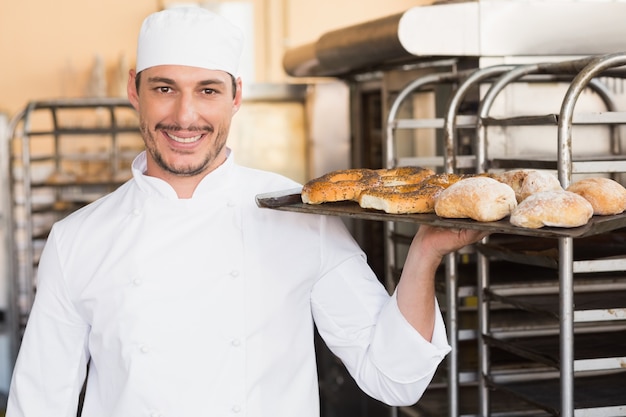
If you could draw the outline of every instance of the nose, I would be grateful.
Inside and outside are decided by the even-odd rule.
[[[193,125],[196,121],[198,117],[198,110],[192,94],[183,93],[185,94],[181,94],[176,103],[176,107],[174,116],[179,126],[183,128],[187,128]]]

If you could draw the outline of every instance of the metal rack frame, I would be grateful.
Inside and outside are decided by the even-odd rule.
[[[511,82],[526,75],[533,73],[573,74],[572,80],[563,100],[559,115],[556,119],[558,145],[556,166],[561,184],[565,189],[570,184],[573,171],[590,173],[597,172],[620,172],[626,170],[626,161],[622,158],[609,161],[603,161],[578,167],[572,157],[572,129],[575,124],[574,109],[581,92],[587,88],[595,89],[606,104],[609,112],[615,112],[616,108],[607,92],[594,78],[610,69],[626,65],[626,55],[620,53],[561,63],[519,66],[504,75],[492,85],[481,104],[478,115],[477,137],[479,142],[478,149],[477,170],[482,173],[492,166],[497,166],[497,161],[491,165],[486,153],[486,128],[491,121],[488,116],[489,109],[498,93]],[[559,356],[560,398],[559,415],[570,417],[575,416],[574,396],[574,283],[575,263],[573,255],[574,241],[573,237],[558,237],[559,325],[560,352]],[[489,288],[488,265],[487,255],[479,254],[478,266],[479,286],[481,296],[479,302],[480,323],[481,415],[485,416],[489,415],[489,392],[486,380],[489,374],[489,357],[484,338],[489,332],[489,318],[488,303],[484,294]],[[602,124],[600,123],[626,124],[626,117],[622,114],[621,118],[614,113],[611,117],[604,117],[600,114],[583,123]],[[618,129],[612,129],[611,149],[614,156],[621,153]],[[604,266],[605,270],[626,270],[626,262],[613,262],[610,267]],[[539,123],[531,119],[524,122],[529,125]],[[520,122],[520,119],[508,121],[513,125]],[[613,75],[624,76],[623,72],[617,71]],[[608,412],[616,412],[615,408]]]
[[[405,119],[398,119],[398,113],[402,105],[412,94],[430,86],[444,83],[459,85],[472,71],[451,71],[425,75],[416,79],[403,88],[391,105],[386,122],[386,130],[385,145],[383,149],[383,159],[387,168],[409,165],[444,167],[446,162],[446,156],[436,157],[425,157],[401,158],[397,155],[395,131],[401,129],[444,128],[444,120],[440,118],[427,120]],[[452,258],[446,258],[445,264],[446,296],[446,318],[449,342],[453,349],[447,358],[448,393],[450,414],[455,416],[458,412],[459,394],[459,363],[457,354],[459,341],[458,332],[458,320],[457,293],[449,283],[457,281],[456,260]],[[396,264],[396,226],[394,222],[385,222],[384,234],[385,232],[386,281],[388,289],[395,287],[395,271],[399,268]],[[475,117],[454,118],[460,124],[467,127],[475,126]],[[474,165],[474,156],[462,159],[469,168]]]
[[[9,189],[11,196],[10,208],[12,213],[10,233],[13,237],[9,291],[9,309],[12,359],[15,360],[36,290],[36,241],[46,241],[47,232],[35,234],[34,217],[49,214],[59,219],[75,209],[101,196],[122,183],[116,174],[120,163],[132,159],[136,153],[127,155],[121,152],[118,140],[123,135],[140,135],[135,112],[128,100],[119,98],[87,98],[32,101],[12,119],[9,128]],[[110,180],[82,178],[54,183],[33,179],[34,164],[47,163],[53,165],[53,173],[62,172],[62,162],[67,161],[77,162],[83,160],[107,163],[110,170]],[[90,137],[106,137],[111,144],[106,154],[66,155],[61,149],[61,141],[71,137],[88,145]],[[36,204],[33,198],[34,189],[53,189],[54,203],[46,204]],[[39,137],[51,143],[44,156],[33,154],[34,143]],[[72,126],[64,118],[72,111],[81,112],[76,117],[89,123]],[[59,202],[69,203],[65,198],[68,190],[76,195],[76,200],[71,201],[71,208],[58,209],[53,204]],[[133,115],[132,123],[120,119],[117,112],[127,112]],[[48,117],[44,122],[42,114]]]
[[[507,168],[522,163],[522,159],[506,162],[488,159],[486,143],[487,127],[498,125],[555,125],[558,130],[558,153],[555,162],[537,161],[528,164],[529,168],[553,168],[558,170],[560,183],[566,188],[571,180],[572,172],[626,172],[626,161],[621,157],[620,132],[614,125],[626,122],[626,116],[622,117],[609,91],[603,83],[596,79],[600,73],[620,77],[625,73],[622,69],[611,70],[626,63],[626,58],[620,53],[553,63],[542,63],[527,65],[501,65],[460,73],[434,74],[418,78],[404,89],[392,104],[387,120],[387,128],[385,161],[388,168],[410,164],[443,166],[445,172],[455,172],[473,162],[477,172],[485,172],[491,168]],[[489,111],[496,97],[507,85],[517,81],[530,82],[564,82],[570,84],[558,116],[518,117],[503,121],[489,118]],[[559,237],[559,285],[562,291],[560,306],[560,354],[562,366],[560,371],[561,389],[561,416],[574,416],[573,357],[573,237]],[[443,120],[404,120],[396,118],[399,105],[412,93],[428,84],[451,81],[457,83],[448,107],[448,111]],[[448,407],[450,416],[459,416],[459,397],[458,360],[454,350],[458,347],[458,316],[457,295],[458,289],[455,253],[445,259],[446,275],[446,300],[448,304],[447,319],[449,338],[453,351],[448,359]],[[489,388],[485,379],[489,372],[489,352],[483,339],[488,333],[489,315],[485,294],[488,288],[488,258],[479,251],[477,255],[479,334],[479,406],[481,415],[489,416]],[[396,158],[393,132],[397,129],[426,128],[443,128],[445,154],[442,158]],[[610,129],[610,145],[612,160],[576,161],[572,160],[571,131],[574,124],[607,124]],[[588,117],[573,112],[578,97],[583,89],[590,89],[599,95],[608,112]],[[482,82],[492,84],[480,101],[480,106],[476,116],[458,116],[460,106],[468,92]],[[476,155],[460,159],[457,153],[457,130],[466,128],[476,129]],[[389,238],[387,250],[389,272],[394,268],[395,251],[393,239]],[[393,233],[394,222],[387,222],[386,234]]]

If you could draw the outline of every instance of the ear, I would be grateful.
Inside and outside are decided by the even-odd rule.
[[[240,77],[239,76],[236,80],[237,89],[235,95],[233,103],[232,114],[233,116],[238,111],[241,106],[242,102],[242,81]]]
[[[127,92],[128,98],[131,104],[135,109],[135,110],[139,111],[139,103],[138,92],[136,86],[136,73],[134,69],[130,69],[129,74],[127,86]]]

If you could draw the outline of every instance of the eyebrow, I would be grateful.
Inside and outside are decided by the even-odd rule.
[[[165,77],[148,77],[148,83],[161,83],[170,85],[174,85],[177,83],[173,79]],[[227,84],[223,81],[218,79],[206,79],[208,80],[203,80],[197,83],[200,86],[219,85],[223,85]]]
[[[147,81],[149,82],[147,83],[160,83],[171,84],[175,84],[174,80],[169,78],[163,77],[149,77]]]

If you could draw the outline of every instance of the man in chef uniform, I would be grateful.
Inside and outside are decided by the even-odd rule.
[[[319,397],[314,348],[314,322],[329,349],[337,355],[365,393],[389,405],[408,405],[417,402],[450,348],[434,292],[434,274],[444,255],[482,237],[478,232],[443,230],[422,226],[413,240],[400,282],[391,297],[371,270],[362,252],[338,218],[257,208],[254,199],[257,194],[293,188],[299,184],[278,175],[238,166],[226,142],[230,124],[242,101],[242,80],[236,77],[243,37],[236,27],[206,9],[179,7],[156,13],[145,19],[139,35],[136,69],[129,72],[128,96],[139,115],[146,150],[132,162],[133,178],[114,192],[55,224],[40,260],[37,293],[14,371],[8,403],[7,417],[76,417],[81,388],[87,376],[82,415],[89,417],[196,417],[200,416],[319,417]]]

